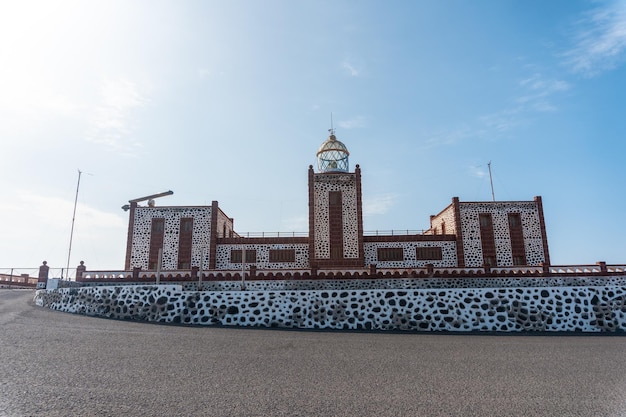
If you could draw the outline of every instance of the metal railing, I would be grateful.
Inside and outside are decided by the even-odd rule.
[[[363,234],[365,236],[397,236],[416,235],[420,235],[424,234],[425,230],[421,229],[413,229],[415,230],[407,229],[394,229],[390,230],[382,230],[364,231]]]
[[[264,238],[287,237],[308,237],[308,232],[297,232],[293,231],[291,232],[243,232],[228,234],[224,235],[224,234],[219,233],[217,237],[220,238]]]
[[[290,232],[241,232],[224,235],[220,233],[216,236],[219,238],[265,238],[288,237],[307,237],[309,236],[308,232],[299,232],[294,231]],[[371,230],[362,232],[364,236],[395,236],[418,235],[422,235],[428,230],[420,229],[391,229],[389,230]]]
[[[0,268],[0,276],[10,276],[17,277],[27,275],[33,278],[37,279],[39,275],[39,267],[16,267],[12,268]],[[54,268],[50,267],[48,270],[48,278],[71,279],[75,278],[76,274],[76,269],[74,268]]]

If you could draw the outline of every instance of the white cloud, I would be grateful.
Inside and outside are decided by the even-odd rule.
[[[345,120],[343,120],[338,122],[338,126],[342,128],[347,130],[348,129],[361,128],[366,127],[366,121],[365,117],[361,116],[357,116],[351,119]]]
[[[566,64],[575,72],[590,77],[614,68],[624,60],[626,49],[626,1],[620,0],[605,6],[594,9],[586,14],[583,18],[576,22],[575,45],[563,54]]]
[[[519,82],[520,85],[529,89],[533,91],[537,91],[544,96],[556,92],[562,91],[566,91],[570,89],[570,85],[566,81],[553,79],[546,79],[539,73],[534,73],[532,76]]]
[[[570,90],[571,86],[569,83],[563,80],[546,78],[540,73],[534,73],[531,77],[524,79],[519,82],[520,87],[524,89],[524,93],[514,100],[522,106],[520,110],[526,111],[545,112],[557,111],[556,105],[550,102],[550,98],[556,94]]]
[[[92,128],[87,138],[93,142],[103,144],[128,155],[132,154],[134,149],[141,145],[131,139],[132,128],[131,115],[136,109],[144,106],[149,101],[137,84],[125,79],[107,80],[102,83],[100,91],[101,95],[101,102],[95,109],[91,122]]]
[[[469,172],[472,177],[476,177],[477,178],[482,179],[488,176],[488,172],[485,168],[484,166],[472,166],[470,167],[469,168]]]
[[[383,194],[364,198],[363,203],[363,215],[366,216],[379,215],[383,215],[387,213],[395,204],[397,200],[398,196],[394,194]]]
[[[459,127],[432,133],[423,144],[423,148],[431,148],[437,146],[450,146],[471,139],[477,139],[498,140],[513,130],[529,124],[533,114],[558,111],[558,107],[554,102],[559,95],[571,90],[571,84],[563,80],[544,76],[536,65],[527,64],[526,68],[533,70],[533,74],[517,82],[517,86],[521,93],[511,100],[511,105],[495,112],[477,117],[474,121]]]
[[[505,133],[525,124],[527,122],[524,114],[524,110],[520,107],[506,109],[490,114],[482,116],[479,119],[483,126],[487,136],[493,137]]]
[[[108,80],[103,83],[101,90],[105,105],[122,111],[126,109],[136,107],[144,104],[145,100],[140,93],[136,84],[124,79],[118,80]]]
[[[509,132],[528,124],[532,118],[532,113],[540,113],[553,112],[558,110],[554,102],[558,95],[570,90],[572,85],[563,80],[544,76],[539,72],[535,72],[530,76],[521,80],[517,84],[522,93],[512,100],[512,105],[495,112],[477,117],[474,121],[464,126],[432,133],[423,144],[423,148],[431,148],[437,146],[447,146],[471,139],[477,139],[499,140]],[[531,67],[536,70],[536,66]]]
[[[12,259],[0,259],[5,266],[25,267],[36,266],[44,259],[48,260],[51,267],[59,268],[66,266],[74,201],[56,197],[38,195],[31,193],[18,193],[13,199],[0,202],[0,217],[13,220],[3,223],[0,242],[0,254],[13,253]],[[127,225],[122,213],[114,214],[80,202],[80,198],[77,206],[72,253],[72,268],[80,257],[93,262],[97,255],[105,267],[120,266],[123,260],[117,252],[121,252],[123,248],[111,248],[111,242],[119,241],[119,236],[123,236]],[[106,254],[112,250],[116,253],[112,259],[105,258]],[[27,226],[28,233],[24,233]]]
[[[199,79],[204,80],[210,77],[212,74],[210,70],[206,68],[198,68],[197,71],[197,75]]]
[[[360,75],[360,72],[356,67],[350,60],[346,59],[342,62],[341,66],[347,74],[353,77],[356,77]]]
[[[427,149],[439,146],[446,146],[453,145],[469,138],[476,137],[482,137],[485,133],[484,129],[476,128],[471,128],[466,126],[464,127],[460,127],[456,129],[446,130],[441,131],[430,134],[422,146],[422,149]]]
[[[57,197],[42,196],[31,194],[20,194],[14,203],[4,207],[6,208],[27,212],[27,216],[35,221],[40,221],[49,224],[69,223],[71,219],[70,215],[73,211],[74,202]],[[120,216],[99,210],[83,203],[79,201],[77,205],[77,211],[80,215],[90,219],[89,225],[96,228],[124,227],[125,223]]]
[[[558,110],[556,106],[546,101],[535,101],[537,102],[533,103],[531,109],[537,112],[554,112]]]

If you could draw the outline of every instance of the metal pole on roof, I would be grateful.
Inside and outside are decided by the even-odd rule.
[[[495,201],[495,197],[493,184],[491,166],[491,161],[489,161],[488,165],[490,181],[491,186],[492,200]]]
[[[77,184],[75,200],[72,220],[70,237],[68,253],[67,266],[66,270],[68,281],[69,279],[69,268],[71,252],[73,236],[74,227],[78,196],[79,192],[80,181],[82,173],[79,168],[78,173],[78,180]],[[61,279],[63,278],[63,274],[61,274]]]

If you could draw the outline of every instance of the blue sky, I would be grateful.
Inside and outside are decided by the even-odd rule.
[[[364,226],[366,230],[421,229],[457,195],[462,201],[491,200],[487,163],[491,160],[496,200],[529,200],[542,195],[552,264],[626,263],[625,179],[626,2],[580,1],[268,1],[10,1],[0,3],[0,190],[0,268],[37,267],[44,258],[52,268],[66,265],[78,169],[83,170],[70,266],[84,260],[89,269],[123,268],[128,217],[120,208],[127,200],[171,189],[174,195],[156,200],[159,205],[207,205],[216,199],[240,232],[307,231],[307,170],[328,133],[332,111],[337,137],[349,147],[351,168],[358,163],[363,170]]]

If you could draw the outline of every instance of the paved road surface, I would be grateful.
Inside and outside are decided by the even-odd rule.
[[[33,290],[0,290],[0,416],[407,416],[626,416],[626,336],[519,336],[318,332],[169,326],[105,320],[50,311],[33,305]]]

